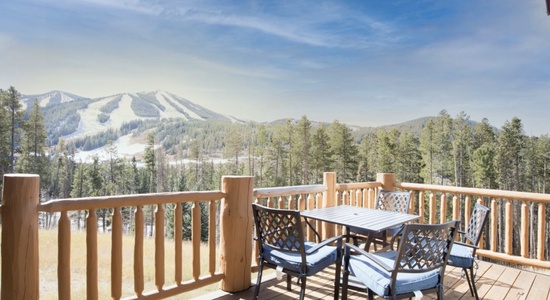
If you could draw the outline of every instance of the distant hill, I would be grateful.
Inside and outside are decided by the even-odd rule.
[[[89,160],[91,155],[105,156],[104,147],[109,141],[113,142],[122,156],[140,156],[145,148],[146,142],[145,134],[155,132],[156,142],[163,145],[169,155],[176,155],[187,148],[187,143],[199,137],[203,139],[203,150],[208,154],[219,153],[223,147],[225,138],[230,134],[230,123],[249,124],[252,128],[259,124],[241,120],[209,110],[184,98],[165,91],[159,91],[135,93],[126,93],[96,98],[91,98],[60,91],[52,91],[48,93],[36,95],[22,95],[21,100],[24,108],[30,109],[35,98],[41,107],[48,136],[51,146],[56,145],[61,137],[74,144],[77,150],[76,159]],[[347,124],[352,130],[352,134],[357,141],[379,128],[390,130],[395,128],[401,131],[410,131],[418,136],[429,121],[436,117],[424,117],[400,123],[377,127],[363,127]],[[286,119],[263,123],[268,127],[284,123]],[[322,123],[310,119],[314,128]],[[291,119],[293,125],[299,120]]]
[[[69,140],[83,138],[111,130],[118,130],[126,124],[138,121],[160,121],[164,119],[179,119],[183,121],[198,120],[213,120],[229,122],[245,122],[235,118],[214,112],[186,99],[165,91],[160,91],[136,93],[126,93],[97,98],[90,98],[60,91],[53,91],[48,93],[36,95],[22,95],[21,100],[24,108],[30,108],[36,98],[42,109],[49,138],[52,144],[56,144],[61,136]]]

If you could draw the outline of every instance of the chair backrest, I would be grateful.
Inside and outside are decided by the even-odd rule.
[[[264,246],[280,251],[300,253],[303,255],[303,261],[305,261],[305,249],[303,229],[301,221],[300,211],[269,208],[256,204],[252,204],[253,212],[255,223],[257,238],[260,244],[260,255],[262,255]]]
[[[377,197],[375,205],[375,209],[383,210],[388,211],[393,211],[403,213],[408,213],[411,194],[410,192],[400,192],[384,190],[380,190]]]
[[[395,285],[397,274],[401,272],[410,273],[418,273],[425,272],[440,268],[440,283],[443,283],[444,272],[457,229],[458,221],[452,221],[442,224],[405,224],[398,250],[392,275],[391,291],[395,291]]]
[[[473,211],[464,235],[467,240],[473,245],[478,246],[481,236],[484,227],[488,219],[489,208],[480,204],[475,204]]]

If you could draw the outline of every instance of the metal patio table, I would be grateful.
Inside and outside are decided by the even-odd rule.
[[[387,211],[368,208],[345,205],[327,207],[301,211],[301,216],[305,218],[308,223],[308,219],[312,219],[331,223],[346,227],[346,236],[349,236],[349,230],[351,227],[360,229],[364,232],[384,232],[388,229],[399,225],[419,219],[418,215],[400,213],[391,211]]]

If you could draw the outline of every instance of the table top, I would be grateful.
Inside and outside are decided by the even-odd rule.
[[[306,218],[324,221],[348,227],[352,227],[361,228],[372,231],[381,231],[415,220],[420,219],[418,215],[407,214],[389,211],[379,210],[361,207],[350,206],[346,205],[340,205],[342,206],[327,207],[301,211],[301,216]]]

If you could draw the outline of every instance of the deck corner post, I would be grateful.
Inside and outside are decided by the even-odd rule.
[[[327,188],[323,195],[322,207],[331,207],[337,205],[336,194],[337,174],[334,172],[323,172],[323,183]],[[329,223],[323,222],[322,238],[323,240],[331,237],[335,236],[335,226]]]
[[[381,189],[391,191],[395,191],[396,187],[396,174],[392,173],[377,173],[377,177],[376,181],[381,183],[382,184]]]
[[[248,289],[251,285],[252,243],[252,239],[253,235],[252,230],[253,218],[252,209],[254,177],[246,176],[224,176],[222,179],[222,192],[226,193],[226,197],[222,198],[220,212],[220,270],[224,275],[220,285],[221,290],[228,292],[238,292]]]
[[[40,179],[38,175],[30,174],[5,174],[3,179],[2,210],[2,220],[1,255],[2,263],[1,300],[14,299],[39,299],[39,254],[38,221],[39,186]]]

